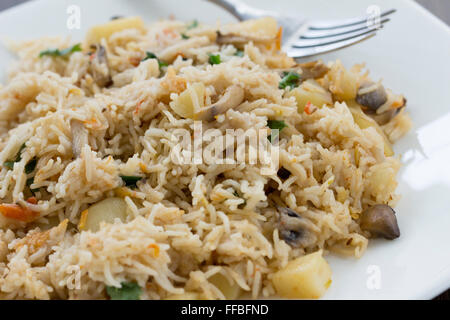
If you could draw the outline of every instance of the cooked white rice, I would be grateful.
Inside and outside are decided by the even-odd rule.
[[[340,62],[330,63],[328,73],[315,80],[334,97],[331,105],[317,106],[310,112],[299,112],[296,99],[285,89],[279,89],[280,71],[295,67],[295,62],[279,51],[277,30],[270,26],[263,30],[242,25],[187,28],[188,24],[174,21],[162,21],[145,28],[125,28],[99,40],[107,55],[107,84],[95,75],[89,39],[83,44],[83,51],[72,53],[66,58],[38,54],[50,48],[64,49],[72,46],[67,39],[49,38],[9,44],[19,59],[10,70],[8,82],[0,88],[0,164],[21,157],[11,166],[1,166],[0,178],[0,299],[107,299],[106,287],[120,287],[122,283],[136,282],[142,289],[141,299],[161,299],[186,293],[209,299],[227,298],[208,279],[219,273],[254,298],[276,295],[271,276],[292,260],[321,249],[359,258],[366,249],[371,234],[360,229],[359,218],[364,210],[376,204],[396,205],[396,175],[400,166],[399,157],[385,153],[386,136],[393,143],[410,129],[410,120],[403,111],[383,127],[360,128],[348,106],[356,93],[348,90],[370,79],[358,66],[346,71]],[[204,84],[204,106],[215,103],[232,85],[239,85],[245,92],[244,102],[203,125],[225,133],[225,129],[267,128],[267,120],[282,120],[289,126],[281,131],[279,166],[291,172],[288,178],[261,175],[261,164],[220,165],[195,164],[177,165],[171,160],[170,153],[177,143],[172,138],[177,129],[193,130],[194,120],[173,112],[179,95],[198,82]],[[123,197],[127,206],[126,218],[112,223],[102,223],[98,231],[83,230],[80,223],[82,214],[94,204],[111,197]],[[311,238],[302,246],[293,248],[280,237],[278,206],[290,208],[301,216]],[[217,27],[224,36],[232,32],[250,40],[242,45],[243,57],[236,55],[238,45],[217,43]],[[142,176],[135,189],[125,188],[121,176]],[[8,216],[8,204],[33,216],[22,219]],[[156,59],[144,60],[148,51],[170,65],[160,67]],[[220,54],[221,64],[210,65],[209,54]],[[25,166],[37,158],[36,170],[27,174]],[[79,286],[72,287],[73,270],[79,270]],[[195,89],[190,98],[197,99]]]

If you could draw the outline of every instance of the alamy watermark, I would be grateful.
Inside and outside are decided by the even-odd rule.
[[[366,26],[370,29],[381,29],[382,25],[381,20],[381,9],[379,6],[375,5],[370,5],[366,10],[367,17],[366,22]]]
[[[367,289],[372,290],[379,290],[382,288],[382,284],[381,269],[378,265],[369,265],[367,268],[366,272],[368,275],[367,279],[366,284]]]
[[[71,265],[73,266],[69,266],[66,270],[66,272],[69,276],[65,281],[65,286],[70,290],[80,290],[81,288],[81,269],[80,267],[76,265]]]
[[[79,30],[81,27],[81,8],[77,5],[71,5],[67,7],[66,12],[68,15],[67,22],[66,20],[66,25],[69,30],[73,30],[75,29]]]
[[[210,129],[204,130],[203,125],[201,121],[195,121],[193,127],[193,135],[191,130],[183,129],[175,129],[171,136],[171,141],[174,145],[171,149],[170,156],[172,162],[177,165],[198,165],[202,164],[213,165],[234,165],[247,164],[259,166],[262,175],[271,175],[276,174],[279,164],[279,130],[266,128],[260,129],[251,128],[246,130],[240,129],[226,129],[225,132],[218,129]]]

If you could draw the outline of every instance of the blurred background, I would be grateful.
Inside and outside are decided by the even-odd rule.
[[[450,25],[450,0],[412,0],[417,2],[438,17],[443,21],[449,25]],[[0,11],[1,11],[24,2],[29,1],[30,0],[0,0]],[[437,297],[437,300],[450,300],[450,290]],[[395,3],[395,1],[392,2]]]
[[[450,25],[450,0],[411,0],[417,2],[437,16],[446,23]],[[15,5],[25,2],[30,0],[0,0],[0,11],[1,11]],[[395,3],[395,0],[392,2]]]

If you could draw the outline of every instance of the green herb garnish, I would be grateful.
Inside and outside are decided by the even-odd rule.
[[[56,49],[50,49],[43,51],[40,52],[39,56],[40,58],[44,56],[61,57],[66,57],[75,52],[82,51],[81,44],[77,44],[73,46],[62,50]]]
[[[22,151],[26,148],[25,142],[20,148],[17,154],[16,155],[15,160],[11,161],[6,161],[4,164],[5,167],[11,170],[14,168],[14,163],[22,161],[21,160],[21,155]]]
[[[244,55],[244,51],[242,50],[237,50],[235,54],[234,55],[239,57],[243,57]]]
[[[187,30],[190,30],[198,27],[199,25],[198,21],[196,20],[194,20],[189,26],[188,24]]]
[[[273,139],[275,139],[284,128],[288,127],[284,121],[282,119],[281,121],[277,120],[269,120],[267,124],[268,127],[272,130],[277,130],[272,135],[268,136],[268,140],[272,143]]]
[[[149,59],[156,59],[158,62],[160,70],[163,67],[167,67],[168,65],[167,63],[160,60],[159,59],[154,53],[146,51],[146,57],[141,61],[145,61]]]
[[[12,161],[6,161],[4,164],[5,167],[11,170],[13,170],[14,166],[14,163],[16,162]]]
[[[213,54],[209,54],[209,63],[212,65],[220,64],[221,63],[221,59],[220,54],[214,55]]]
[[[134,176],[123,176],[121,175],[120,177],[123,181],[127,187],[136,188],[137,186],[137,182],[143,179],[142,177]]]
[[[273,130],[276,129],[278,129],[280,131],[289,126],[282,120],[281,121],[277,120],[269,120],[267,123],[268,127]]]
[[[140,296],[142,292],[142,289],[137,283],[133,282],[124,282],[121,284],[121,288],[118,288],[110,286],[106,286],[106,291],[111,300],[140,300]]]
[[[190,37],[183,33],[181,35],[182,39],[185,39],[186,40],[190,38]]]
[[[288,87],[292,87],[290,88],[297,87],[299,83],[299,81],[301,76],[298,73],[294,72],[285,72],[284,75],[283,79],[280,81],[279,85],[279,89],[284,89]]]

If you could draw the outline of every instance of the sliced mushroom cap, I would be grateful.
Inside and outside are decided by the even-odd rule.
[[[286,74],[286,73],[293,72],[300,74],[300,78],[299,81],[302,82],[312,79],[313,80],[323,78],[327,74],[330,69],[320,61],[314,61],[295,65],[294,67],[285,69],[276,69],[282,79]]]
[[[194,119],[197,120],[207,121],[209,122],[214,121],[217,115],[225,113],[227,110],[232,109],[238,106],[243,102],[244,98],[244,89],[237,85],[231,85],[226,91],[222,98],[212,105],[208,107],[203,108],[194,114]]]
[[[356,100],[359,104],[367,108],[372,111],[376,111],[383,105],[387,102],[388,98],[385,88],[379,83],[375,83],[371,82],[362,85],[359,90],[357,95]]]
[[[364,211],[362,214],[360,222],[361,229],[365,231],[369,231],[374,237],[382,237],[389,240],[393,240],[400,237],[400,232],[394,210],[390,206],[382,204],[383,205],[376,205]]]
[[[110,70],[108,65],[106,48],[98,44],[95,47],[95,53],[92,53],[92,58],[90,62],[90,69],[93,78],[97,85],[101,87],[106,87],[112,84],[112,79],[110,74]]]
[[[279,218],[278,225],[280,236],[284,241],[292,247],[297,248],[302,248],[306,247],[310,245],[316,241],[316,237],[308,228],[308,221],[291,209],[284,207],[278,207]]]
[[[323,77],[328,73],[330,69],[324,64],[320,61],[310,61],[312,62],[303,63],[298,65],[302,70],[302,78],[303,80],[312,79],[319,79]]]
[[[369,113],[369,116],[377,122],[381,126],[386,124],[396,117],[401,111],[404,107],[400,107],[402,108],[395,109],[391,109],[387,111],[380,114],[373,113]]]
[[[250,42],[267,43],[272,42],[275,40],[273,38],[269,38],[263,37],[260,38],[251,36],[246,36],[234,34],[227,34],[225,35],[218,31],[216,39],[216,43],[220,45],[225,45],[230,44],[234,45],[238,47],[242,47],[246,44]]]

